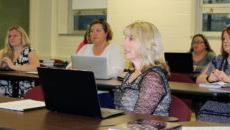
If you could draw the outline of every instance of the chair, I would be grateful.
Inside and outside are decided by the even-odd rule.
[[[194,83],[194,82],[191,75],[187,74],[179,73],[171,73],[169,77],[169,81],[181,82],[188,83]],[[191,109],[192,105],[192,100],[190,99],[184,98],[182,99]]]
[[[42,101],[44,100],[43,94],[42,90],[40,86],[35,86],[35,87],[27,91],[24,96],[24,99],[30,99]]]
[[[192,113],[191,109],[186,105],[187,104],[182,101],[184,100],[181,100],[181,99],[177,97],[172,95],[172,100],[170,105],[169,116],[176,117],[178,118],[178,121],[190,121]]]

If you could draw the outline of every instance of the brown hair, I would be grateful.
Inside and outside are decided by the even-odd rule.
[[[224,41],[224,37],[222,36],[224,36],[224,32],[228,32],[227,33],[230,37],[230,26],[227,27],[222,31],[221,38],[222,43],[221,48],[221,54],[225,60],[226,59],[227,59],[229,55],[224,49],[223,46]]]
[[[203,40],[207,51],[209,52],[213,52],[213,50],[212,50],[210,45],[206,37],[202,34],[197,34],[193,36],[191,43],[190,52],[193,52],[192,44],[194,43],[194,39],[197,37],[201,37]]]
[[[107,33],[106,41],[112,40],[112,38],[113,34],[110,26],[106,21],[95,20],[91,22],[89,26],[89,32],[91,28],[91,27],[96,24],[101,24],[105,33]]]

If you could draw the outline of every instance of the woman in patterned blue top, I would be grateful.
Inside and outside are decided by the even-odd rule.
[[[30,45],[30,41],[26,33],[22,27],[16,25],[9,28],[5,40],[4,48],[0,51],[1,67],[7,67],[10,69],[18,71],[36,71],[40,64],[39,65],[39,60],[37,55],[36,52],[31,49]],[[0,94],[3,95],[8,96],[12,96],[12,83],[9,81],[4,80],[0,80]],[[35,86],[34,81],[20,81],[19,84],[19,97],[23,97],[26,91],[34,86]]]
[[[221,55],[218,56],[212,60],[212,61],[206,68],[197,78],[197,83],[209,83],[213,82],[222,81],[228,83],[230,83],[230,34],[230,26],[224,29],[221,36],[222,42],[221,51]],[[212,100],[206,101],[199,111],[198,114],[198,120],[202,121],[215,122],[230,123],[230,113],[229,108],[230,104],[228,99],[226,100],[225,101],[223,98],[214,99]],[[218,101],[213,101],[213,100],[217,100]]]
[[[126,57],[131,61],[134,67],[134,71],[127,74],[124,79],[120,88],[120,90],[115,90],[114,97],[115,95],[115,102],[116,108],[124,110],[129,112],[142,113],[154,115],[169,116],[169,107],[171,100],[171,96],[168,84],[167,77],[167,72],[168,68],[164,61],[162,57],[163,55],[163,48],[161,40],[159,31],[152,23],[139,21],[131,24],[126,27],[124,31],[125,38],[123,44]]]
[[[222,40],[221,53],[222,54],[218,56],[212,60],[212,61],[205,69],[197,78],[197,83],[203,83],[212,82],[221,81],[230,83],[230,55],[229,57],[230,51],[230,27],[228,27],[224,29],[221,36]]]

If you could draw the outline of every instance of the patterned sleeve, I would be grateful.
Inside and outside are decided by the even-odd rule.
[[[218,55],[220,56],[218,56],[214,58],[213,59],[209,64],[208,66],[208,70],[206,74],[209,75],[210,75],[212,71],[216,69],[220,69],[221,68],[222,60],[223,60],[222,56]]]
[[[153,72],[149,72],[143,79],[140,85],[140,88],[139,99],[138,99],[134,109],[134,112],[140,113],[144,113],[151,114],[154,112],[158,105],[161,98],[164,94],[164,88],[160,77],[157,73]]]

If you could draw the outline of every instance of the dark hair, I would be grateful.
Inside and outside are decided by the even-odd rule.
[[[193,43],[195,38],[197,37],[201,37],[203,40],[207,51],[209,52],[213,52],[213,50],[212,50],[208,41],[206,37],[202,34],[198,34],[194,35],[191,42],[191,46],[189,51],[192,52],[193,52],[193,49],[192,45]]]
[[[91,22],[89,26],[89,32],[91,28],[91,27],[96,24],[101,24],[105,33],[107,33],[106,41],[112,40],[112,35],[113,35],[110,25],[105,21],[95,20]]]
[[[221,54],[225,60],[226,59],[227,59],[229,55],[226,51],[224,51],[223,45],[224,39],[223,35],[224,37],[224,32],[228,32],[227,33],[230,37],[230,26],[229,26],[227,27],[222,31],[221,38],[222,43],[221,48]]]
[[[83,42],[87,44],[92,42],[90,40],[89,37],[89,31],[90,33],[89,29],[87,29],[84,35],[84,39]]]

